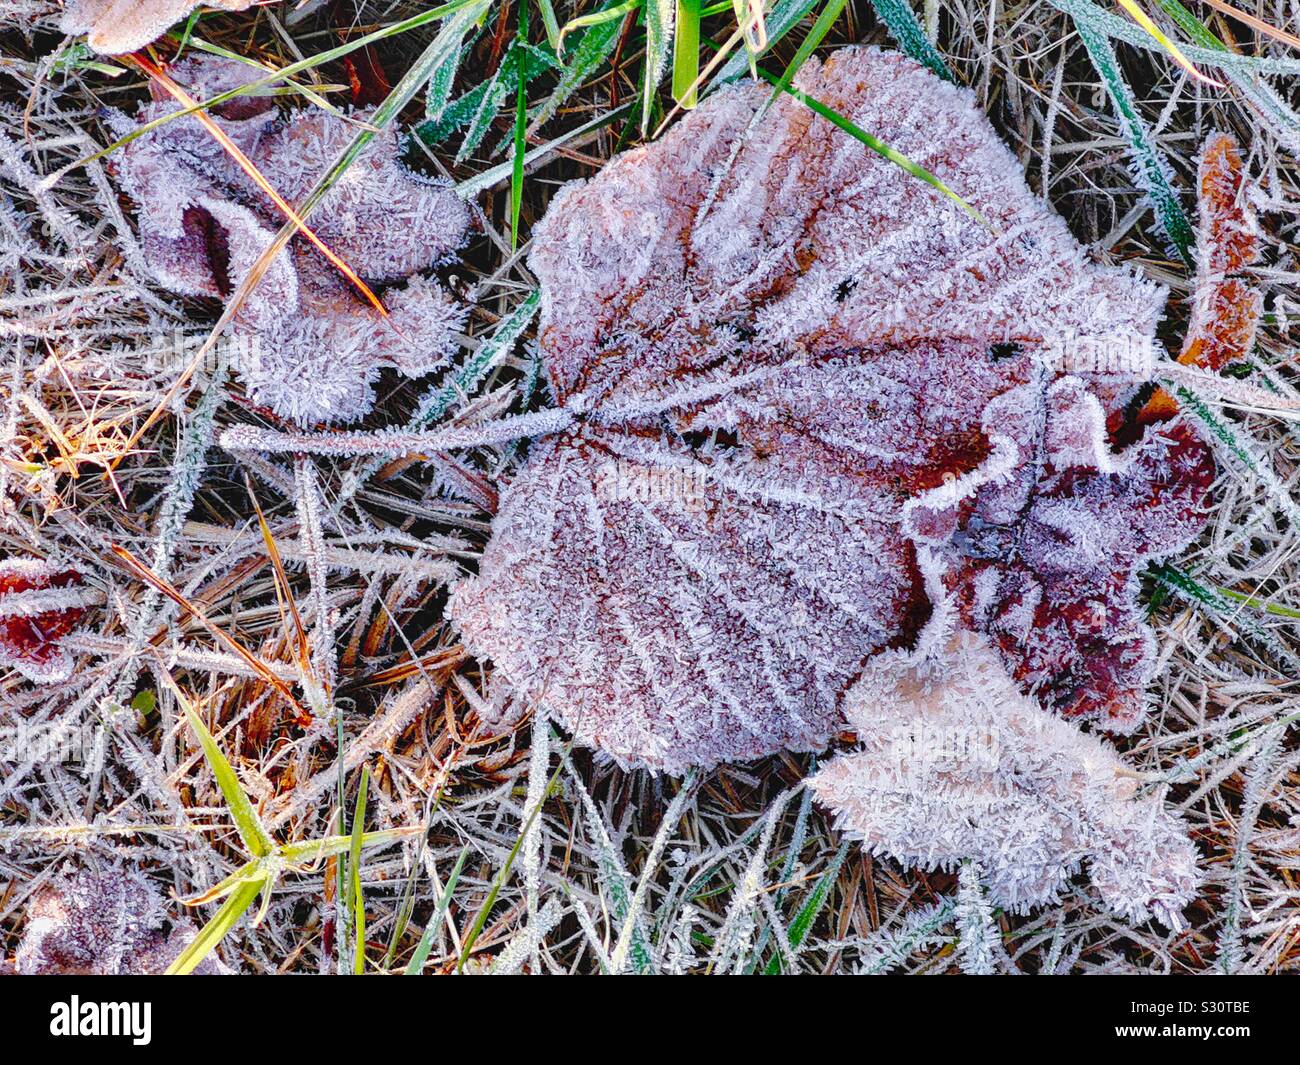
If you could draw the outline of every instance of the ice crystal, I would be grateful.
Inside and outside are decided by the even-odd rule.
[[[27,910],[24,935],[17,951],[16,966],[19,975],[161,975],[198,931],[188,919],[170,920],[158,889],[136,869],[115,865],[100,869],[80,868],[39,891]],[[209,975],[229,971],[213,954],[195,971]]]
[[[0,667],[13,667],[35,683],[49,683],[65,679],[71,674],[73,660],[61,645],[61,640],[75,628],[89,602],[80,572],[34,559],[0,558]]]
[[[104,54],[121,54],[135,51],[150,43],[200,5],[193,0],[65,0],[61,28],[65,33],[74,34],[87,33],[90,47]],[[251,6],[254,0],[206,0],[203,6],[229,11],[242,11]]]
[[[297,237],[279,254],[237,314],[236,364],[254,401],[299,424],[352,421],[370,409],[379,368],[388,365],[409,376],[441,367],[453,351],[466,313],[440,285],[419,273],[448,258],[463,240],[470,222],[467,209],[450,188],[413,174],[398,163],[395,134],[387,128],[346,172],[307,220],[315,234],[368,283],[390,285],[383,296],[389,315],[385,318],[372,308],[304,238]],[[286,218],[236,161],[196,121],[180,118],[130,143],[122,150],[117,168],[124,186],[138,204],[141,242],[158,282],[182,294],[227,298],[267,247]],[[357,127],[335,115],[317,111],[279,120],[269,97],[243,96],[217,107],[214,119],[288,203],[299,203],[353,138]],[[207,58],[178,65],[172,75],[206,97],[249,82],[264,72],[244,64]],[[159,100],[141,109],[141,124],[177,110],[174,103]]]
[[[537,229],[529,264],[542,283],[541,349],[552,390],[573,425],[539,444],[504,494],[477,577],[458,587],[450,608],[469,650],[490,660],[519,706],[542,699],[578,737],[626,763],[672,770],[825,745],[841,725],[840,698],[872,654],[921,641],[935,620],[925,582],[957,597],[968,624],[990,631],[1020,678],[1051,707],[1130,721],[1140,703],[1151,651],[1134,599],[1134,571],[1149,555],[1177,548],[1195,532],[1212,469],[1204,447],[1177,421],[1121,454],[1111,453],[1103,422],[1134,378],[1148,371],[1164,290],[1127,272],[1091,263],[1061,220],[1027,190],[1017,165],[965,90],[940,81],[901,55],[855,47],[803,68],[798,86],[955,186],[992,224],[991,230],[787,96],[754,125],[772,90],[752,83],[717,92],[659,142],[616,158],[596,178],[564,188]]]
[[[1112,910],[1134,922],[1157,917],[1172,928],[1181,927],[1180,909],[1192,899],[1197,882],[1195,849],[1157,793],[1143,792],[1140,779],[1105,742],[1042,710],[1008,676],[999,655],[984,635],[958,629],[941,653],[910,658],[900,651],[874,658],[845,700],[845,711],[862,744],[861,751],[837,757],[809,781],[818,799],[836,811],[838,825],[860,839],[868,850],[919,867],[951,869],[970,858],[980,867],[991,901],[1017,912],[1052,901],[1086,861],[1093,885]]]

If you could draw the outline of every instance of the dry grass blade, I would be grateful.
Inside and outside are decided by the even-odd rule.
[[[293,623],[294,633],[299,659],[299,665],[304,677],[309,675],[311,667],[310,647],[307,636],[280,553],[260,505],[250,483],[246,481],[248,496],[255,509],[263,541],[275,575],[277,601],[283,608],[286,604]]]
[[[1247,25],[1262,34],[1282,42],[1296,49],[1300,49],[1300,38],[1223,0],[1202,0],[1209,6]]]

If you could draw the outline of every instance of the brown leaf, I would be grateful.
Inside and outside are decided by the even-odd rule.
[[[466,236],[469,213],[451,189],[410,172],[397,162],[396,133],[386,128],[310,215],[309,224],[320,240],[369,283],[386,284],[387,317],[380,316],[299,236],[279,255],[235,316],[234,362],[255,402],[298,424],[354,420],[370,409],[380,368],[390,366],[407,375],[422,374],[443,365],[455,349],[466,310],[424,272],[450,257]],[[175,119],[126,145],[116,164],[123,185],[138,204],[141,242],[158,281],[180,294],[227,297],[270,244],[283,217],[259,186],[191,117]],[[353,138],[358,127],[332,114],[313,110],[280,121],[269,97],[220,111],[213,120],[288,203],[299,204]],[[207,98],[258,78],[260,68],[207,57],[178,65],[172,75]],[[137,117],[142,124],[176,111],[174,102],[160,101],[143,108]],[[119,116],[119,132],[129,132],[135,124]]]
[[[717,92],[658,143],[621,155],[592,180],[566,186],[537,228],[529,263],[543,285],[541,348],[554,396],[579,422],[536,446],[502,500],[478,575],[456,590],[450,609],[470,652],[494,662],[497,679],[522,707],[541,697],[577,736],[623,762],[671,770],[825,745],[841,724],[840,697],[872,654],[923,639],[932,614],[924,579],[980,590],[1017,576],[1088,601],[1098,597],[1122,623],[1119,644],[1058,616],[1056,601],[1039,597],[1054,636],[1025,678],[1051,706],[1127,719],[1150,665],[1149,640],[1136,608],[1134,571],[1152,554],[1174,550],[1196,531],[1211,467],[1204,447],[1179,425],[1122,457],[1108,453],[1103,419],[1148,372],[1164,291],[1126,271],[1090,263],[1061,221],[1026,189],[1019,168],[966,91],[939,81],[899,55],[857,47],[802,69],[799,87],[933,172],[991,219],[997,234],[787,96],[750,128],[771,90],[751,83]],[[971,594],[967,622],[999,632],[1014,587],[986,602]]]

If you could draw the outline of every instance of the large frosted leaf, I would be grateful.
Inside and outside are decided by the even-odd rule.
[[[555,398],[576,419],[561,437],[538,444],[504,496],[478,576],[459,588],[450,607],[469,650],[495,663],[497,684],[524,705],[541,698],[579,737],[625,762],[672,770],[825,745],[841,724],[840,699],[866,661],[883,649],[924,640],[931,613],[924,572],[945,595],[958,590],[968,624],[996,632],[1008,664],[1053,707],[1130,721],[1140,703],[1151,643],[1134,606],[1134,572],[1147,556],[1175,549],[1196,531],[1212,470],[1203,446],[1178,423],[1114,456],[1103,423],[1148,369],[1164,291],[1124,271],[1092,264],[1061,221],[1026,189],[1018,168],[966,91],[940,81],[906,58],[872,49],[848,49],[801,71],[799,87],[931,170],[992,220],[992,231],[788,97],[755,122],[771,91],[751,84],[719,91],[660,142],[614,159],[596,178],[564,188],[537,229],[530,264],[542,284],[541,351]],[[1064,591],[1122,622],[1115,646],[1041,599],[1052,637],[1028,671],[1005,633],[1012,620],[976,594],[1003,577]]]

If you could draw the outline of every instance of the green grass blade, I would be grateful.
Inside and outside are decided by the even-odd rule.
[[[694,87],[699,74],[701,5],[700,0],[677,0],[676,19],[676,29],[674,43],[672,90],[674,101],[684,109],[694,108],[698,101],[698,93]]]
[[[506,355],[510,353],[539,310],[540,304],[540,290],[534,290],[499,323],[492,334],[456,373],[450,383],[433,391],[423,399],[409,425],[412,430],[440,422],[456,402],[460,401],[473,392],[489,371]]]
[[[548,42],[558,57],[560,51],[561,33],[556,14],[551,0],[538,0],[544,28]]]
[[[458,47],[434,68],[426,87],[426,96],[425,113],[426,120],[435,121],[442,117],[450,102],[451,95],[464,51],[463,47]]]
[[[830,864],[814,886],[808,898],[795,917],[789,928],[788,940],[791,947],[797,951],[806,938],[827,900],[849,850],[850,842],[846,839],[840,845]],[[778,951],[771,959],[765,971],[767,975],[778,975],[781,971],[781,956]]]
[[[433,940],[447,912],[464,865],[469,854],[469,848],[467,844],[460,852],[437,905],[405,970],[405,975],[420,975],[431,951]]]
[[[601,112],[587,122],[527,152],[524,156],[524,168],[545,157],[569,141],[576,140],[592,130],[611,124],[628,112],[634,105],[634,101],[629,101],[611,110]],[[460,182],[456,187],[456,193],[464,199],[471,199],[483,191],[510,177],[513,171],[513,159]]]
[[[541,801],[530,812],[502,868],[494,880],[487,897],[478,912],[463,945],[457,966],[458,974],[462,971],[483,928],[499,894],[516,860],[534,822],[543,808],[546,800],[552,792],[564,765],[564,755],[549,779]],[[572,745],[571,740],[564,754]]]
[[[458,52],[465,33],[489,7],[491,0],[472,0],[462,5],[370,117],[370,124],[377,129],[385,128],[428,82],[433,72],[452,55]],[[298,213],[305,219],[378,134],[371,130],[361,130],[298,207]],[[295,227],[291,223],[280,231],[291,236]]]
[[[369,766],[363,766],[354,813],[348,860],[348,895],[349,909],[352,915],[354,954],[353,972],[357,975],[364,973],[365,949],[365,908],[360,873],[366,809],[370,777]]]
[[[945,61],[925,32],[907,0],[870,0],[877,17],[886,25],[902,52],[925,66],[933,73],[949,81],[956,81]]]
[[[1277,603],[1271,602],[1224,587],[1219,585],[1216,590],[1221,595],[1235,602],[1241,603],[1262,612],[1292,620],[1300,620],[1300,609]]]
[[[620,21],[626,14],[639,6],[641,0],[625,3],[606,0],[605,4],[592,15],[568,23],[562,31],[562,36],[582,25],[586,28],[551,95],[533,112],[530,129],[534,131],[551,119],[574,92],[583,84],[614,50],[618,39]]]
[[[526,145],[527,111],[527,92],[528,74],[526,66],[526,54],[521,48],[516,59],[516,110],[514,130],[510,208],[511,230],[511,251],[515,251],[518,246],[519,223],[524,179],[524,165]],[[528,36],[527,0],[522,0],[519,6],[519,41],[526,43]]]
[[[1153,207],[1157,224],[1170,247],[1189,266],[1193,265],[1193,231],[1172,186],[1172,171],[1149,132],[1119,67],[1109,40],[1085,20],[1076,20],[1076,29],[1104,85],[1129,146],[1135,177]]]
[[[901,153],[859,127],[821,102],[792,87],[786,87],[785,91],[795,99],[912,176],[930,185],[955,203],[972,218],[987,228],[992,228],[980,212],[938,178]],[[757,72],[761,78],[780,88],[782,79],[760,67]]]
[[[189,975],[208,956],[256,900],[265,881],[259,879],[243,884],[232,893],[218,911],[166,970],[166,975]]]
[[[1238,462],[1261,483],[1275,505],[1293,526],[1300,526],[1300,506],[1293,497],[1290,490],[1274,471],[1266,453],[1267,449],[1254,439],[1245,431],[1220,418],[1198,394],[1184,385],[1175,385],[1173,390],[1182,405],[1204,423],[1210,431],[1210,442],[1219,444],[1228,457]]]
[[[619,21],[627,14],[640,8],[643,0],[624,0],[610,6],[609,4],[593,13],[575,18],[566,23],[560,31],[561,47],[565,37],[578,29],[599,26],[607,23]],[[556,53],[560,55],[560,48],[556,47]]]
[[[1201,21],[1178,0],[1156,0],[1158,5],[1194,42],[1202,47],[1224,51],[1226,47]]]
[[[599,812],[576,768],[566,757],[563,763],[577,793],[586,818],[590,839],[596,853],[600,880],[610,897],[610,913],[620,925],[625,925],[632,899],[631,879],[621,856],[615,848]],[[640,975],[653,970],[654,958],[645,934],[638,923],[634,930],[630,954],[633,970]]]
[[[275,849],[275,843],[265,829],[251,802],[248,798],[233,768],[188,699],[173,684],[173,691],[182,707],[191,728],[197,737],[205,757],[216,779],[241,839],[250,854],[257,858],[266,857]]]
[[[1149,571],[1156,580],[1183,598],[1199,605],[1212,617],[1220,621],[1237,625],[1245,637],[1259,648],[1275,658],[1285,672],[1293,676],[1300,675],[1300,658],[1251,617],[1244,615],[1217,591],[1202,584],[1189,574],[1170,564],[1151,566]]]
[[[646,34],[641,130],[643,135],[647,132],[657,89],[666,67],[670,44],[673,38],[676,9],[676,0],[645,0],[644,11]]]
[[[1195,15],[1178,0],[1156,0],[1160,7],[1196,45],[1226,58],[1222,71],[1259,111],[1261,116],[1283,142],[1293,141],[1300,128],[1300,117],[1275,90],[1256,73],[1230,62],[1241,58],[1234,53]]]
[[[278,849],[278,856],[290,865],[316,861],[339,855],[351,850],[354,836],[350,835],[333,835],[314,840],[305,841],[284,845]],[[408,839],[422,831],[419,825],[403,828],[366,832],[361,835],[361,847],[363,851]]]
[[[784,92],[788,91],[800,69],[825,37],[846,6],[847,0],[827,0],[816,22],[785,69],[766,106],[768,107]]]

